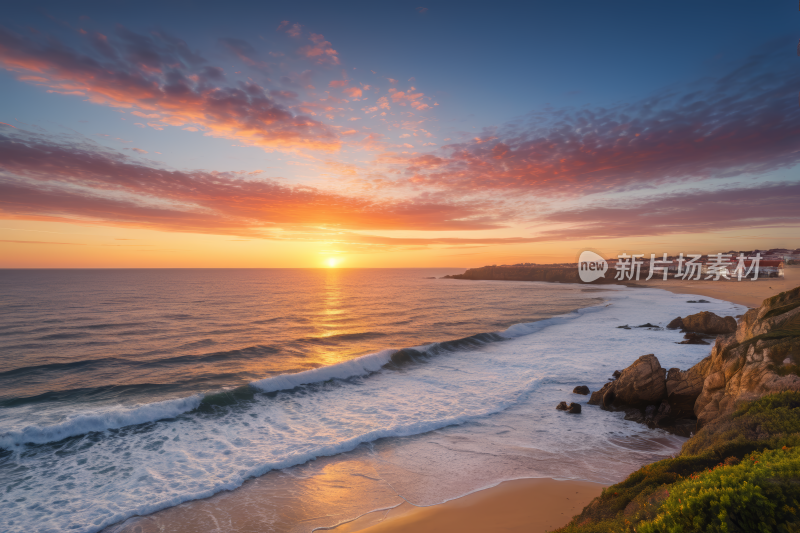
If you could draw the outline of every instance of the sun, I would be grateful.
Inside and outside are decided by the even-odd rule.
[[[326,266],[329,268],[334,268],[338,265],[339,260],[335,258],[328,258],[326,262]]]

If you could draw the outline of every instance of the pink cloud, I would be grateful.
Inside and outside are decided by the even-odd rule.
[[[86,37],[95,55],[82,54],[53,40],[43,44],[0,28],[0,66],[23,76],[34,74],[45,81],[31,82],[59,91],[81,90],[92,103],[130,109],[142,116],[160,115],[160,121],[149,123],[150,127],[192,126],[201,128],[213,136],[235,139],[245,144],[271,149],[310,149],[330,151],[339,149],[340,141],[329,127],[306,116],[296,115],[276,102],[264,88],[252,82],[225,87],[223,69],[204,65],[205,60],[192,51],[182,41],[158,32],[141,36],[120,27],[116,42],[94,33]]]
[[[313,60],[318,64],[322,64],[339,65],[338,52],[332,48],[331,42],[325,40],[321,34],[311,34],[310,39],[314,44],[302,47],[298,52],[302,55]]]
[[[537,226],[544,228],[555,227],[559,229],[544,229],[537,232],[536,239],[543,241],[571,239],[596,239],[702,233],[736,229],[793,227],[800,226],[800,183],[785,182],[764,184],[758,187],[741,187],[709,191],[695,190],[631,202],[602,205],[559,211],[537,218]]]
[[[501,190],[528,191],[538,194],[580,195],[653,186],[669,182],[731,177],[747,174],[756,175],[797,165],[800,161],[797,141],[800,137],[800,110],[796,104],[800,72],[784,63],[777,50],[752,57],[743,65],[701,90],[673,91],[634,103],[607,108],[548,111],[500,128],[490,129],[474,139],[444,146],[432,158],[425,156],[410,159],[404,171],[411,183],[456,191]],[[408,99],[408,93],[396,92],[390,96],[396,103]]]

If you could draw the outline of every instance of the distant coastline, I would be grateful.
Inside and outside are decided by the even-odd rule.
[[[609,272],[605,277],[585,285],[610,284],[618,284],[633,287],[662,289],[675,293],[700,295],[732,302],[750,307],[758,307],[764,299],[776,293],[788,290],[795,286],[800,278],[800,266],[792,265],[785,268],[785,276],[781,278],[767,278],[756,281],[726,281],[686,280],[670,278],[666,281],[658,279],[622,282],[614,279],[613,273]],[[443,276],[449,279],[515,281],[532,281],[556,283],[574,283],[583,284],[578,275],[577,266],[565,266],[561,264],[548,265],[516,266],[490,266],[468,269],[462,274]]]
[[[486,280],[523,281],[533,281],[563,283],[581,283],[577,266],[564,266],[556,264],[554,265],[519,266],[487,266],[468,269],[462,274],[452,275],[443,277],[450,279]],[[608,284],[619,283],[609,275],[609,279],[601,278],[591,283],[594,284]]]

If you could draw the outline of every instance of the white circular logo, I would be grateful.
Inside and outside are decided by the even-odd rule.
[[[608,269],[608,264],[601,256],[591,251],[585,251],[580,254],[578,265],[580,279],[584,282],[591,282],[604,276]]]

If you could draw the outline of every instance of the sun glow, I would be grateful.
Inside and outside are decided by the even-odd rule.
[[[339,259],[335,258],[328,258],[325,263],[328,268],[334,268],[338,265],[339,261]]]

